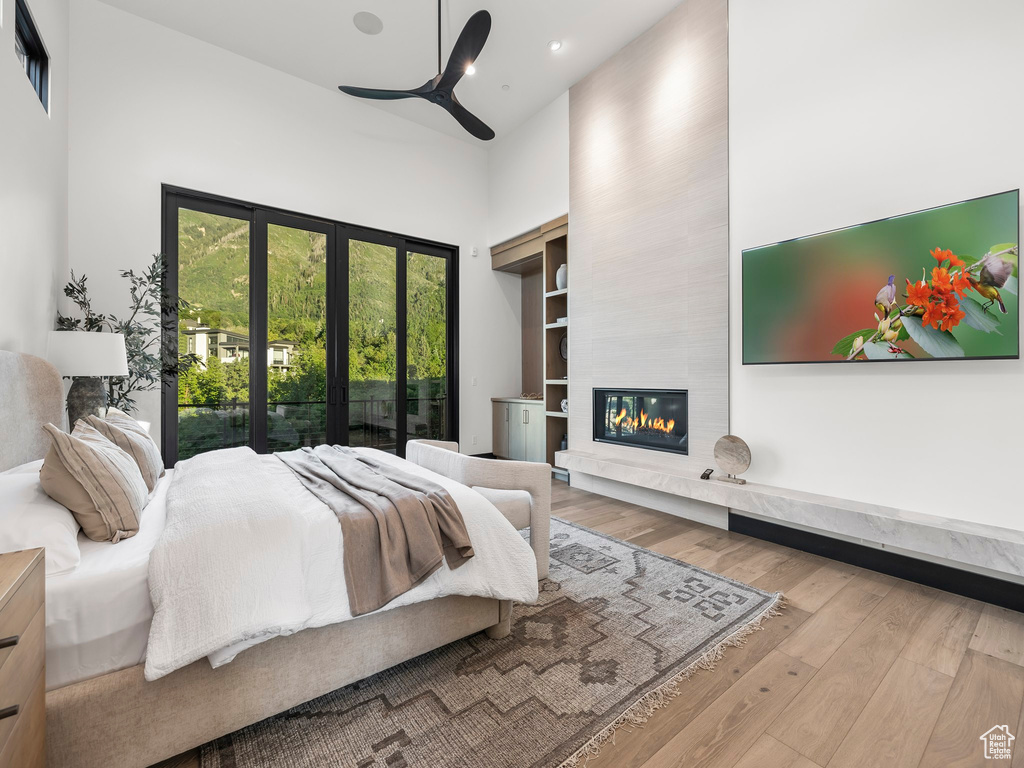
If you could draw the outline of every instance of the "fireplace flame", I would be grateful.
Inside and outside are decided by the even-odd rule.
[[[624,407],[614,421],[615,426],[629,431],[636,432],[643,430],[649,430],[663,432],[667,434],[672,434],[675,424],[675,420],[671,419],[666,422],[662,417],[649,418],[643,409],[641,409],[639,419],[629,417]]]

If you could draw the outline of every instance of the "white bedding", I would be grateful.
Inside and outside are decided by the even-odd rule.
[[[247,448],[217,452],[216,462],[228,472],[208,472],[202,455],[186,470],[179,464],[176,492],[181,495],[150,562],[150,588],[155,610],[146,657],[146,679],[156,679],[207,655],[214,667],[230,661],[240,651],[274,637],[352,619],[344,577],[341,528],[334,513],[305,489],[288,468],[274,456],[261,456],[257,472]],[[398,458],[376,454],[446,487],[461,510],[476,555],[457,570],[439,569],[418,586],[386,605],[385,610],[446,595],[472,595],[534,603],[538,588],[535,556],[527,543],[493,505],[472,489]],[[224,473],[236,480],[231,488],[221,485]],[[189,471],[189,486],[180,485]]]
[[[80,533],[78,539],[81,561],[75,571],[46,578],[46,688],[50,690],[114,671],[138,665],[144,660],[153,613],[148,584],[149,556],[165,526],[166,494],[174,470],[170,470],[159,481],[140,519],[139,534],[115,544],[90,540]]]
[[[145,662],[153,614],[148,575],[151,554],[166,524],[166,494],[175,470],[170,470],[159,482],[141,517],[139,534],[116,544],[92,541],[80,534],[81,563],[75,571],[46,579],[46,688],[50,690]],[[470,488],[393,457],[408,470],[430,478],[447,488],[463,513],[477,556],[453,573],[444,567],[410,591],[385,606],[382,611],[448,594],[466,594],[498,597],[515,584],[519,600],[530,603],[537,598],[536,564],[531,548],[490,503]],[[333,512],[300,486],[294,497],[298,505],[295,518],[304,522],[321,556],[308,559],[308,583],[317,587],[311,597],[317,606],[316,619],[308,621],[305,626],[321,626],[351,618],[342,567],[340,526]],[[224,647],[207,654],[212,666],[224,665],[245,649],[276,635],[298,631],[291,628]],[[279,460],[266,456],[268,471],[290,481],[291,473]],[[499,555],[488,569],[485,553],[496,550]],[[497,579],[488,583],[486,573],[497,573]]]

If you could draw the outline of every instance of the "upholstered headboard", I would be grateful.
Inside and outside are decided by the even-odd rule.
[[[62,380],[56,368],[43,359],[28,354],[0,351],[0,471],[45,457],[50,441],[41,427],[50,422],[62,427],[64,404]]]

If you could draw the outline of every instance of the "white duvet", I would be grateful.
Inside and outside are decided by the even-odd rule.
[[[145,679],[154,680],[206,656],[214,667],[228,663],[242,650],[274,637],[352,619],[344,575],[342,529],[334,513],[307,490],[281,461],[273,456],[258,456],[246,447],[203,454],[178,464],[169,493],[166,527],[150,558],[149,583],[154,612],[146,656]],[[537,599],[538,585],[534,552],[510,523],[488,502],[472,489],[398,458],[383,453],[384,460],[428,478],[446,488],[460,508],[476,555],[454,572],[443,566],[419,585],[386,605],[381,611],[448,595],[480,596],[531,603]]]

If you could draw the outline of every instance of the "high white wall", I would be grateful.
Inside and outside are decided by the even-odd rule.
[[[1020,475],[1024,453],[1024,365],[1023,361],[936,362],[907,365],[839,366],[741,366],[741,249],[1023,186],[1024,60],[1009,40],[1024,27],[1024,4],[1016,0],[901,0],[850,0],[824,3],[817,0],[730,0],[731,430],[748,441],[754,455],[749,480],[1020,529]]]
[[[71,267],[88,274],[100,310],[121,310],[128,299],[117,269],[143,266],[160,247],[161,182],[453,244],[460,246],[461,441],[465,452],[483,452],[490,444],[490,396],[517,390],[520,374],[518,356],[506,354],[520,346],[518,277],[492,272],[487,254],[487,159],[485,151],[93,0],[75,0],[71,14],[72,89],[69,174]],[[159,424],[159,396],[154,392],[140,400],[143,417]],[[470,257],[473,247],[480,249],[481,258]]]
[[[567,213],[569,209],[569,93],[565,92],[509,134],[496,139],[488,149],[488,245],[494,245],[526,232]]]
[[[0,39],[0,349],[27,352],[44,357],[47,331],[53,330],[61,289],[67,278],[68,8],[68,0],[28,0],[28,5],[49,56],[49,115],[44,109],[14,53],[15,0],[2,0]]]

